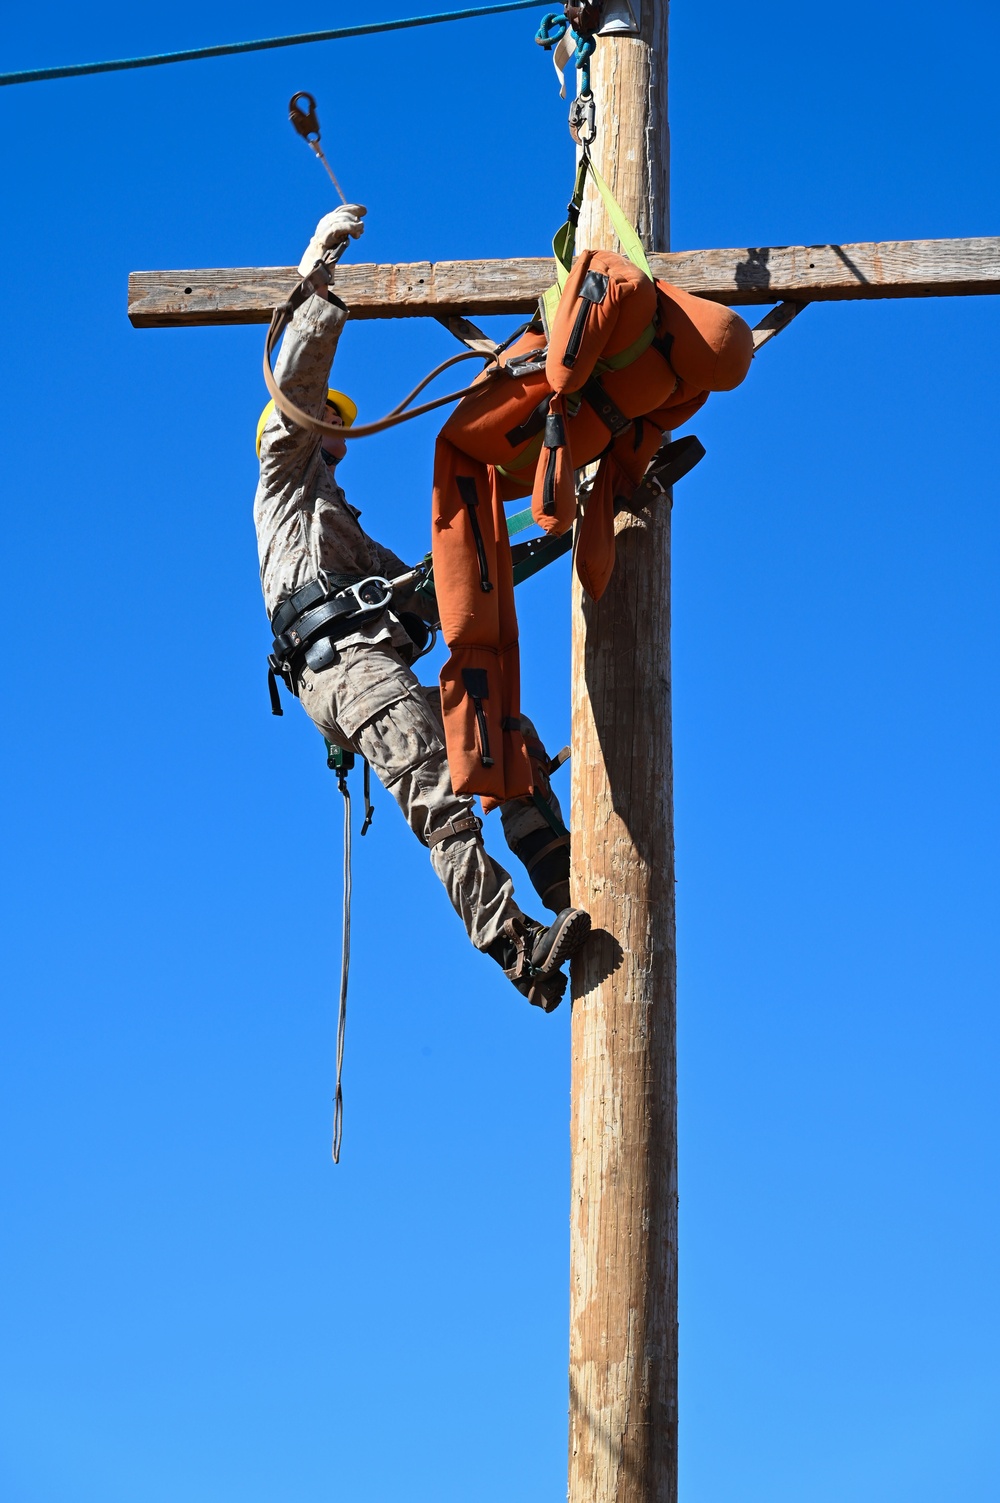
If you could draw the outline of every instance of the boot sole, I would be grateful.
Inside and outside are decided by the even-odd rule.
[[[535,968],[540,976],[549,976],[560,969],[563,963],[579,950],[589,935],[591,928],[591,920],[588,913],[574,909],[567,917],[556,933],[544,963]]]

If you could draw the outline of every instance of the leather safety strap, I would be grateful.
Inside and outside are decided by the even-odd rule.
[[[279,605],[271,619],[272,634],[279,638],[296,619],[317,604],[323,603],[344,590],[370,576],[356,573],[347,574],[326,572],[323,579],[314,580],[301,587]]]
[[[284,715],[274,671],[269,662],[268,667],[268,686],[271,714],[280,717]]]
[[[646,506],[657,503],[668,493],[670,488],[686,475],[705,455],[705,449],[696,435],[688,435],[680,439],[663,442],[650,462],[642,480],[629,498],[615,497],[615,511],[638,511]]]
[[[555,851],[569,846],[571,837],[567,834],[558,837],[549,842],[538,851],[533,853],[524,863],[529,875],[539,864],[543,859]]]
[[[548,413],[549,393],[546,394],[523,422],[510,430],[505,435],[509,444],[514,448],[543,431]]]
[[[500,372],[494,355],[480,350],[466,350],[440,363],[389,413],[378,421],[362,425],[354,424],[350,429],[327,422],[301,409],[280,389],[272,368],[272,359],[278,342],[296,308],[316,290],[313,273],[296,286],[286,303],[275,308],[266,339],[263,361],[263,375],[269,393],[279,411],[296,426],[317,434],[327,434],[342,439],[356,439],[380,432],[481,390],[479,382],[415,407],[410,405],[419,394],[439,374],[458,362],[474,358],[484,361],[492,375]]]
[[[303,652],[320,637],[338,638],[349,634],[356,624],[377,619],[388,607],[384,604],[380,610],[359,608],[356,601],[335,597],[295,618],[282,634],[273,641],[274,655],[287,660]]]
[[[454,817],[445,826],[426,837],[426,844],[429,849],[454,836],[464,835],[481,843],[482,820],[470,812],[469,814]]]
[[[593,375],[582,388],[583,397],[611,433],[612,437],[616,437],[632,425],[633,420],[626,417],[608,395],[597,377]]]

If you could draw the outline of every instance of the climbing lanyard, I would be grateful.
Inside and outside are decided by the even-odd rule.
[[[437,376],[456,363],[477,356],[488,364],[496,360],[496,351],[467,351],[443,361],[432,371],[384,418],[366,425],[353,425],[351,429],[327,423],[304,412],[282,393],[274,378],[271,364],[274,348],[296,308],[309,296],[332,284],[332,269],[348,245],[348,237],[345,231],[344,240],[328,251],[297,286],[284,304],[274,310],[266,343],[263,366],[265,383],[278,409],[296,425],[317,433],[325,433],[343,439],[369,436],[416,417],[468,395],[474,389],[469,386],[413,408],[409,405]],[[308,91],[296,91],[289,103],[289,118],[295,130],[306,141],[326,170],[342,202],[346,204],[345,195],[321,147],[321,135],[315,98]]]
[[[339,790],[344,800],[343,910],[342,927],[342,949],[336,1044],[335,1085],[332,1144],[333,1163],[339,1163],[343,1129],[343,1102],[342,1083],[351,941],[352,843],[351,796],[346,776],[354,764],[354,754],[327,741],[327,766],[337,774]],[[363,791],[365,809],[364,820],[360,833],[363,838],[370,827],[374,812],[370,796],[370,766],[364,758]]]
[[[266,386],[278,409],[297,426],[321,434],[328,434],[343,440],[351,440],[372,435],[456,401],[481,390],[480,384],[470,385],[415,407],[409,406],[425,387],[448,368],[465,360],[477,358],[494,367],[491,374],[499,372],[495,352],[466,350],[441,362],[389,413],[377,421],[363,425],[355,424],[349,429],[326,422],[303,411],[284,394],[276,381],[272,368],[273,352],[292,315],[307,297],[329,285],[327,269],[336,263],[347,244],[346,233],[344,241],[327,251],[310,273],[298,283],[285,303],[274,309],[264,350],[263,373]]]
[[[540,300],[543,320],[551,319],[570,272],[575,249],[576,230],[588,171],[593,179],[626,256],[652,280],[651,270],[640,240],[590,156],[590,146],[596,136],[596,108],[590,84],[590,59],[596,48],[595,30],[601,22],[601,0],[567,0],[564,16],[552,13],[545,16],[535,38],[547,51],[555,47],[556,69],[562,83],[562,68],[574,48],[580,77],[579,93],[570,110],[570,133],[582,150],[574,190],[567,212],[567,221],[553,240],[557,281]],[[264,381],[277,408],[299,428],[349,441],[373,435],[481,391],[482,376],[466,387],[413,407],[414,400],[438,375],[461,361],[479,357],[484,363],[484,375],[493,379],[505,373],[497,358],[505,346],[468,349],[440,363],[390,412],[375,422],[343,428],[305,412],[279,389],[271,364],[279,340],[297,308],[313,293],[323,292],[333,284],[333,269],[349,243],[346,231],[343,240],[326,251],[309,273],[295,286],[286,301],[274,309],[266,341],[263,362]],[[323,163],[343,202],[344,195],[321,148],[315,97],[301,90],[290,99],[289,114],[293,126]],[[506,374],[517,374],[511,366]]]
[[[590,86],[589,60],[596,46],[593,30],[600,20],[600,5],[585,3],[567,5],[567,16],[551,14],[545,17],[535,40],[548,49],[571,34],[575,42],[581,89],[570,111],[570,132],[582,149],[574,190],[567,212],[567,220],[553,240],[557,281],[540,300],[543,320],[551,320],[572,267],[577,226],[588,171],[592,177],[626,256],[653,281],[646,253],[635,230],[628,221],[589,154],[596,131],[596,110]],[[322,292],[332,284],[333,269],[349,243],[346,231],[342,241],[327,251],[282,304],[274,309],[265,345],[263,364],[264,381],[277,408],[292,422],[306,430],[351,441],[378,433],[482,390],[482,375],[475,383],[414,407],[415,398],[439,375],[457,363],[476,357],[483,361],[485,376],[496,379],[505,373],[498,357],[508,342],[491,349],[468,349],[440,363],[395,407],[381,419],[345,429],[304,412],[282,392],[274,376],[272,362],[276,346],[296,309],[315,292]],[[343,195],[321,150],[315,98],[304,91],[293,96],[289,106],[291,122],[323,162],[343,199]],[[505,374],[517,374],[510,366]]]
[[[343,1125],[342,1073],[345,1041],[347,1000],[350,958],[352,877],[352,863],[351,796],[347,781],[347,769],[342,764],[337,768],[338,786],[344,800],[343,914],[341,971],[336,1042],[336,1073],[332,1141],[332,1157],[334,1163],[339,1163]]]
[[[342,203],[346,205],[347,201],[342,189],[322,149],[320,142],[320,128],[316,111],[316,102],[314,97],[306,91],[300,91],[293,95],[289,103],[289,118],[297,133],[301,135],[313,151],[324,167]]]

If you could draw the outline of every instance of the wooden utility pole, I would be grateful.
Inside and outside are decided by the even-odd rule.
[[[573,965],[569,1503],[675,1503],[677,1492],[677,1236],[674,893],[670,653],[670,510],[661,504],[640,516],[619,519],[616,568],[604,597],[595,604],[574,584],[573,635],[573,901],[589,910],[598,934]],[[667,0],[630,0],[639,20],[639,34],[602,34],[593,62],[593,86],[598,112],[593,157],[648,250],[668,250]],[[591,196],[581,216],[578,246],[618,247],[602,209]]]
[[[591,912],[597,933],[573,969],[573,1042],[569,1503],[677,1503],[677,1247],[675,1028],[675,953],[670,686],[670,511],[660,504],[646,514],[619,518],[616,568],[604,597],[595,605],[574,585],[573,658],[573,896]],[[651,255],[653,274],[700,296],[735,305],[779,304],[754,329],[755,348],[775,336],[808,301],[1000,294],[1000,237],[670,251],[667,104],[667,0],[605,0],[605,25],[591,66],[599,119],[593,157]],[[552,258],[338,266],[337,287],[356,318],[435,317],[462,340],[477,335],[469,316],[526,312],[555,277]],[[128,315],[137,327],[267,322],[298,280],[293,267],[247,267],[132,273]],[[587,199],[577,245],[616,247],[599,205]]]

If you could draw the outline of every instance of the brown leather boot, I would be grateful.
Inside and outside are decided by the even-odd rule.
[[[561,970],[562,964],[581,947],[590,931],[590,917],[581,910],[568,908],[561,912],[554,923],[547,927],[531,919],[515,919],[507,921],[501,934],[486,950],[500,965],[517,990],[533,1004],[548,1012],[555,1011],[565,992],[567,979]]]

